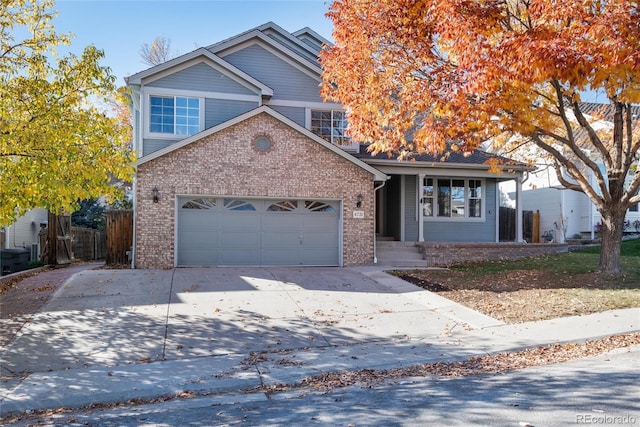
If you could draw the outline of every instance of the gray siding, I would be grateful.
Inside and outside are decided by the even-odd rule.
[[[271,106],[269,107],[292,120],[301,126],[305,128],[305,109],[298,107],[276,106]]]
[[[186,90],[220,92],[224,93],[250,95],[255,94],[254,92],[230,78],[224,75],[207,64],[200,63],[186,69],[149,83],[147,86]]]
[[[209,128],[224,122],[232,118],[258,107],[258,102],[238,101],[215,99],[205,99],[205,129]]]
[[[144,139],[143,150],[142,156],[145,156],[170,145],[178,141],[178,140],[153,139]]]
[[[417,216],[416,203],[417,205],[416,186],[417,177],[409,174],[404,177],[405,186],[404,199],[404,219],[405,227],[404,234],[405,236],[404,241],[418,241],[419,231],[419,224]]]
[[[223,58],[235,66],[273,89],[274,93],[273,99],[319,102],[323,101],[319,93],[319,82],[256,44],[243,49],[228,55]]]
[[[258,107],[257,102],[240,101],[213,99],[205,99],[205,129],[213,127],[239,115]],[[168,139],[153,139],[145,138],[143,148],[143,156],[168,146],[180,140],[182,138]]]
[[[483,201],[485,205],[484,210],[485,217],[483,222],[461,221],[424,221],[424,240],[428,242],[495,242],[496,200],[496,181],[492,179],[485,180],[486,192]]]
[[[306,59],[315,64],[319,66],[317,57],[305,49],[292,42],[278,33],[273,32],[269,32],[267,35],[282,45],[295,52]]]

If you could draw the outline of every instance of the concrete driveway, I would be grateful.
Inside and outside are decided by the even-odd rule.
[[[506,325],[389,275],[379,267],[349,268],[196,268],[169,270],[85,270],[66,281],[43,309],[32,316],[0,354],[0,413],[5,414],[64,407],[70,408],[170,395],[177,396],[185,390],[204,395],[246,392],[280,384],[294,384],[319,373],[363,369],[383,369],[454,360],[560,342],[575,342],[602,336],[640,330],[638,308],[535,322]]]
[[[220,355],[249,355],[254,352],[338,346],[391,340],[436,342],[438,338],[449,339],[449,331],[462,321],[467,325],[486,326],[497,322],[387,275],[377,269],[306,268],[189,268],[170,270],[87,270],[75,275],[56,293],[51,301],[23,327],[20,333],[3,354],[2,375],[14,376],[27,372],[32,373],[98,366],[106,366]]]

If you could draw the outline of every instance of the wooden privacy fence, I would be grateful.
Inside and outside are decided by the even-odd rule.
[[[71,263],[72,259],[74,258],[73,254],[71,234],[71,218],[70,214],[57,215],[49,211],[47,227],[42,230],[39,234],[40,246],[40,260],[45,264],[50,264],[54,265]]]
[[[89,228],[77,227],[72,226],[71,231],[73,255],[75,259],[88,260],[95,260],[104,259],[106,255],[106,232]]]
[[[128,252],[132,250],[133,238],[133,211],[129,210],[115,210],[111,211],[107,211],[107,217],[106,228],[107,232],[106,239],[107,246],[106,251],[106,264],[127,264],[130,262]]]
[[[129,263],[127,252],[131,250],[133,239],[133,211],[107,211],[107,217],[106,232],[88,228],[70,226],[70,215],[61,215],[49,214],[48,227],[40,231],[40,260],[45,264],[63,264],[70,263],[72,259],[91,260],[106,259],[106,264],[125,264]]]
[[[512,242],[516,240],[516,209],[505,207],[499,207],[499,240],[502,242]],[[536,242],[534,236],[537,236],[539,242],[539,237],[534,231],[534,215],[533,211],[522,211],[523,239],[529,243]]]

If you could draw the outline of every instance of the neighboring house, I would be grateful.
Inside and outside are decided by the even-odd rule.
[[[171,268],[176,266],[279,265],[314,265],[345,266],[366,265],[375,262],[376,236],[407,242],[498,242],[499,181],[520,180],[525,166],[516,165],[500,175],[489,173],[488,155],[479,151],[470,156],[453,155],[444,161],[424,155],[402,162],[387,156],[372,156],[345,135],[346,115],[340,104],[326,103],[320,96],[321,70],[317,53],[328,41],[308,28],[290,34],[271,22],[223,41],[196,50],[126,78],[134,99],[134,147],[139,152],[135,188],[134,267],[141,268]]]
[[[48,210],[38,208],[29,211],[24,215],[18,218],[11,226],[0,228],[0,249],[23,249],[32,250],[32,245],[39,245],[39,235],[42,226],[46,226],[48,218]]]
[[[48,218],[48,211],[44,209],[34,209],[29,211],[15,221],[11,226],[5,227],[0,227],[0,270],[0,275],[14,273],[26,269],[28,265],[29,261],[35,261],[39,260],[40,250],[40,243],[39,236],[42,226],[46,225]]]
[[[540,215],[540,229],[541,233],[553,234],[556,242],[579,235],[585,237],[594,238],[601,223],[601,215],[587,196],[583,193],[567,189],[559,181],[554,168],[549,164],[538,164],[536,170],[529,173],[522,184],[522,206],[524,210],[539,211]],[[583,103],[581,107],[584,114],[593,114],[604,115],[604,118],[597,121],[593,124],[594,128],[611,127],[613,123],[606,121],[609,108],[609,104]],[[640,214],[637,203],[627,211],[626,219],[629,233],[640,230]],[[632,114],[636,119],[640,119],[640,106],[636,106]],[[589,175],[591,182],[596,183],[594,174],[590,171]],[[630,175],[627,180],[633,179]],[[567,175],[566,179],[572,180]]]

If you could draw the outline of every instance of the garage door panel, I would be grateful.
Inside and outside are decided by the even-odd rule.
[[[187,211],[182,211],[180,214],[180,231],[199,230],[203,231],[210,230],[215,230],[219,229],[219,220],[210,214],[204,214],[200,212],[195,213]]]
[[[200,248],[188,248],[181,248],[179,255],[179,265],[209,266],[218,264],[218,250],[214,249],[205,250]]]
[[[280,212],[276,213],[266,212],[262,217],[262,228],[269,230],[290,230],[296,228],[299,224],[300,219],[298,215],[293,214],[289,212]]]
[[[255,266],[260,265],[260,251],[256,249],[252,250],[246,249],[247,248],[241,249],[226,248],[221,250],[217,265],[224,266]]]
[[[305,265],[326,266],[335,266],[338,262],[338,258],[336,252],[331,248],[327,248],[325,249],[306,249],[301,251],[299,255],[300,256],[301,264]]]
[[[302,242],[304,246],[308,246],[329,248],[334,247],[338,244],[338,240],[337,236],[333,234],[326,231],[315,231],[305,230],[302,235]]]
[[[241,265],[339,265],[339,202],[331,202],[300,200],[251,200],[209,197],[205,199],[180,198],[178,213],[178,265],[218,265],[222,266]]]
[[[226,230],[220,234],[219,244],[221,248],[231,248],[238,249],[245,248],[243,249],[260,248],[260,243],[259,232],[255,231],[240,231]]]
[[[299,251],[296,249],[270,248],[262,251],[262,265],[299,265],[298,258],[299,260]]]
[[[279,232],[267,231],[262,231],[262,247],[265,249],[279,248],[286,247],[294,247],[300,245],[300,234],[297,232],[293,232],[290,230],[284,230]]]
[[[180,235],[179,240],[179,244],[183,244],[187,247],[212,248],[212,242],[217,242],[219,238],[219,231],[203,231],[201,232],[187,231],[183,231]]]
[[[217,215],[219,218],[219,223],[223,225],[225,229],[248,229],[256,231],[259,230],[261,225],[260,220],[260,216],[254,212],[227,212]]]

